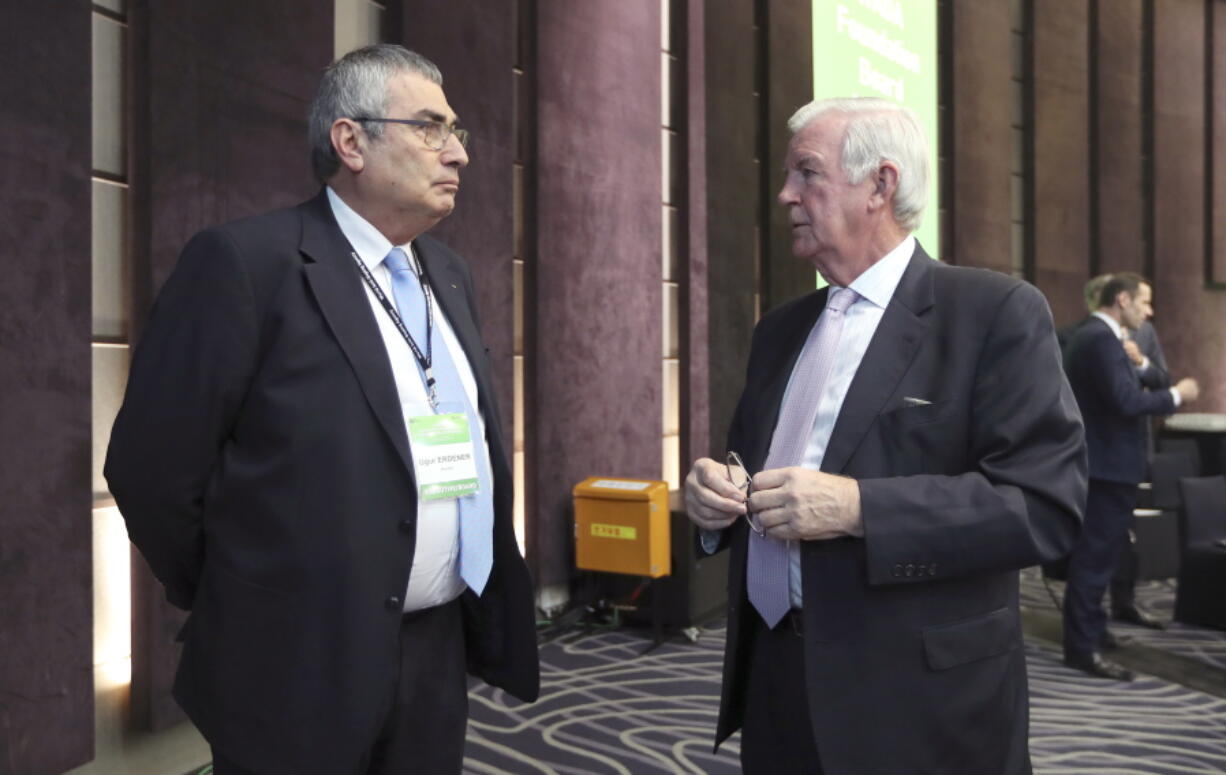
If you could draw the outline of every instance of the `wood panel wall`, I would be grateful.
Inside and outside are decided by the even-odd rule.
[[[91,497],[90,209],[91,205],[91,4],[74,0],[63,3],[9,3],[0,34],[0,172],[7,184],[0,192],[0,274],[0,482],[0,773],[59,773],[93,758],[94,734]]]
[[[662,146],[660,0],[638,0],[614,3],[574,3],[569,0],[538,0],[536,7],[536,82],[537,104],[535,307],[524,312],[534,317],[534,413],[526,441],[530,493],[529,519],[536,521],[529,548],[541,587],[568,586],[573,569],[571,490],[587,476],[600,475],[659,479],[662,468],[662,403],[660,382],[663,330],[661,219]]]
[[[312,177],[306,139],[306,116],[323,70],[333,58],[333,4],[294,4],[271,0],[222,0],[206,4],[183,0],[134,0],[129,8],[134,84],[132,171],[133,326],[137,336],[154,297],[191,235],[207,226],[293,204],[312,196],[319,189]],[[163,591],[135,551],[133,560],[132,709],[138,727],[162,729],[184,718],[170,694],[179,648],[174,638],[185,616],[164,602]]]

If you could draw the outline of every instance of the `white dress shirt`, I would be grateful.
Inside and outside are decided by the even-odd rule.
[[[458,503],[456,499],[418,501],[416,519],[416,548],[403,606],[406,612],[443,604],[455,598],[466,588],[458,569],[459,531]],[[421,370],[411,349],[371,289],[362,284],[388,354],[406,428],[411,417],[435,414],[428,399]],[[382,233],[351,208],[329,186],[327,194],[334,215],[343,234],[389,299],[393,300],[390,273],[382,262],[394,246]],[[435,302],[433,325],[452,357],[472,406],[478,406],[477,386],[466,356],[440,306]],[[471,429],[476,453],[488,457],[483,417],[477,416],[478,427]],[[412,256],[410,243],[399,247]],[[371,519],[390,519],[389,515],[371,515]]]

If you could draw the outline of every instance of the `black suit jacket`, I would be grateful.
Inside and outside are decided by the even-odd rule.
[[[401,605],[414,555],[416,494],[408,442],[388,355],[350,252],[323,192],[303,205],[205,230],[191,240],[161,292],[134,358],[126,399],[115,423],[105,471],[133,541],[164,585],[171,603],[190,610],[174,695],[211,744],[261,773],[350,772],[369,743],[397,672]],[[476,378],[495,481],[494,565],[482,597],[463,593],[469,670],[525,700],[536,699],[539,681],[531,581],[515,541],[512,524],[512,482],[487,359],[475,315],[471,279],[461,258],[426,235],[415,241],[438,303],[456,333]]]
[[[1018,610],[1018,570],[1065,554],[1077,540],[1085,496],[1085,452],[1081,421],[1060,364],[1049,308],[1037,289],[1002,274],[939,264],[917,247],[850,386],[826,450],[821,469],[859,479],[865,537],[802,543],[806,683],[814,734],[825,772],[835,775],[866,773],[1022,773],[1030,771],[1027,747],[1027,685]],[[821,289],[766,315],[756,329],[744,387],[728,442],[755,472],[764,464],[788,379],[808,333],[824,307],[827,290]],[[741,519],[721,537],[731,546],[728,643],[717,741],[741,726],[753,612],[745,589],[746,523]],[[911,407],[907,397],[931,402]]]
[[[1150,361],[1148,368],[1137,372],[1141,385],[1150,390],[1168,389],[1171,385],[1167,363],[1154,326],[1146,320],[1133,334],[1133,338],[1141,351]],[[1096,319],[1092,314],[1057,331],[1062,357],[1065,357],[1077,331],[1088,322]]]
[[[1141,387],[1136,370],[1109,325],[1097,317],[1091,317],[1073,335],[1065,355],[1065,367],[1085,423],[1091,478],[1126,484],[1136,484],[1143,480],[1146,470],[1145,415],[1170,414],[1176,408],[1170,390],[1162,389],[1148,392]]]

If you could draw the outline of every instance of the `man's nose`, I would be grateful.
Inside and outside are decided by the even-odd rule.
[[[782,205],[786,207],[798,201],[792,189],[790,182],[783,185],[777,196],[777,201]]]
[[[442,159],[443,163],[449,165],[455,165],[462,168],[468,165],[469,159],[466,149],[455,134],[450,134],[443,148]]]

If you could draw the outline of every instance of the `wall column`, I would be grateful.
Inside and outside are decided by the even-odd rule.
[[[0,242],[5,246],[0,263],[0,438],[0,714],[0,773],[59,773],[93,759],[94,729],[91,502],[91,218],[91,4],[78,0],[66,3],[14,3],[8,5],[0,35],[0,169],[7,184],[0,195]]]
[[[524,311],[535,319],[530,405],[536,407],[528,419],[528,513],[536,528],[529,532],[528,552],[544,591],[567,586],[573,565],[571,495],[572,486],[591,474],[659,479],[662,469],[660,368],[663,343],[662,317],[661,194],[662,189],[660,0],[630,0],[614,3],[576,3],[569,0],[540,0],[537,4],[536,78],[537,102],[535,308]]]

